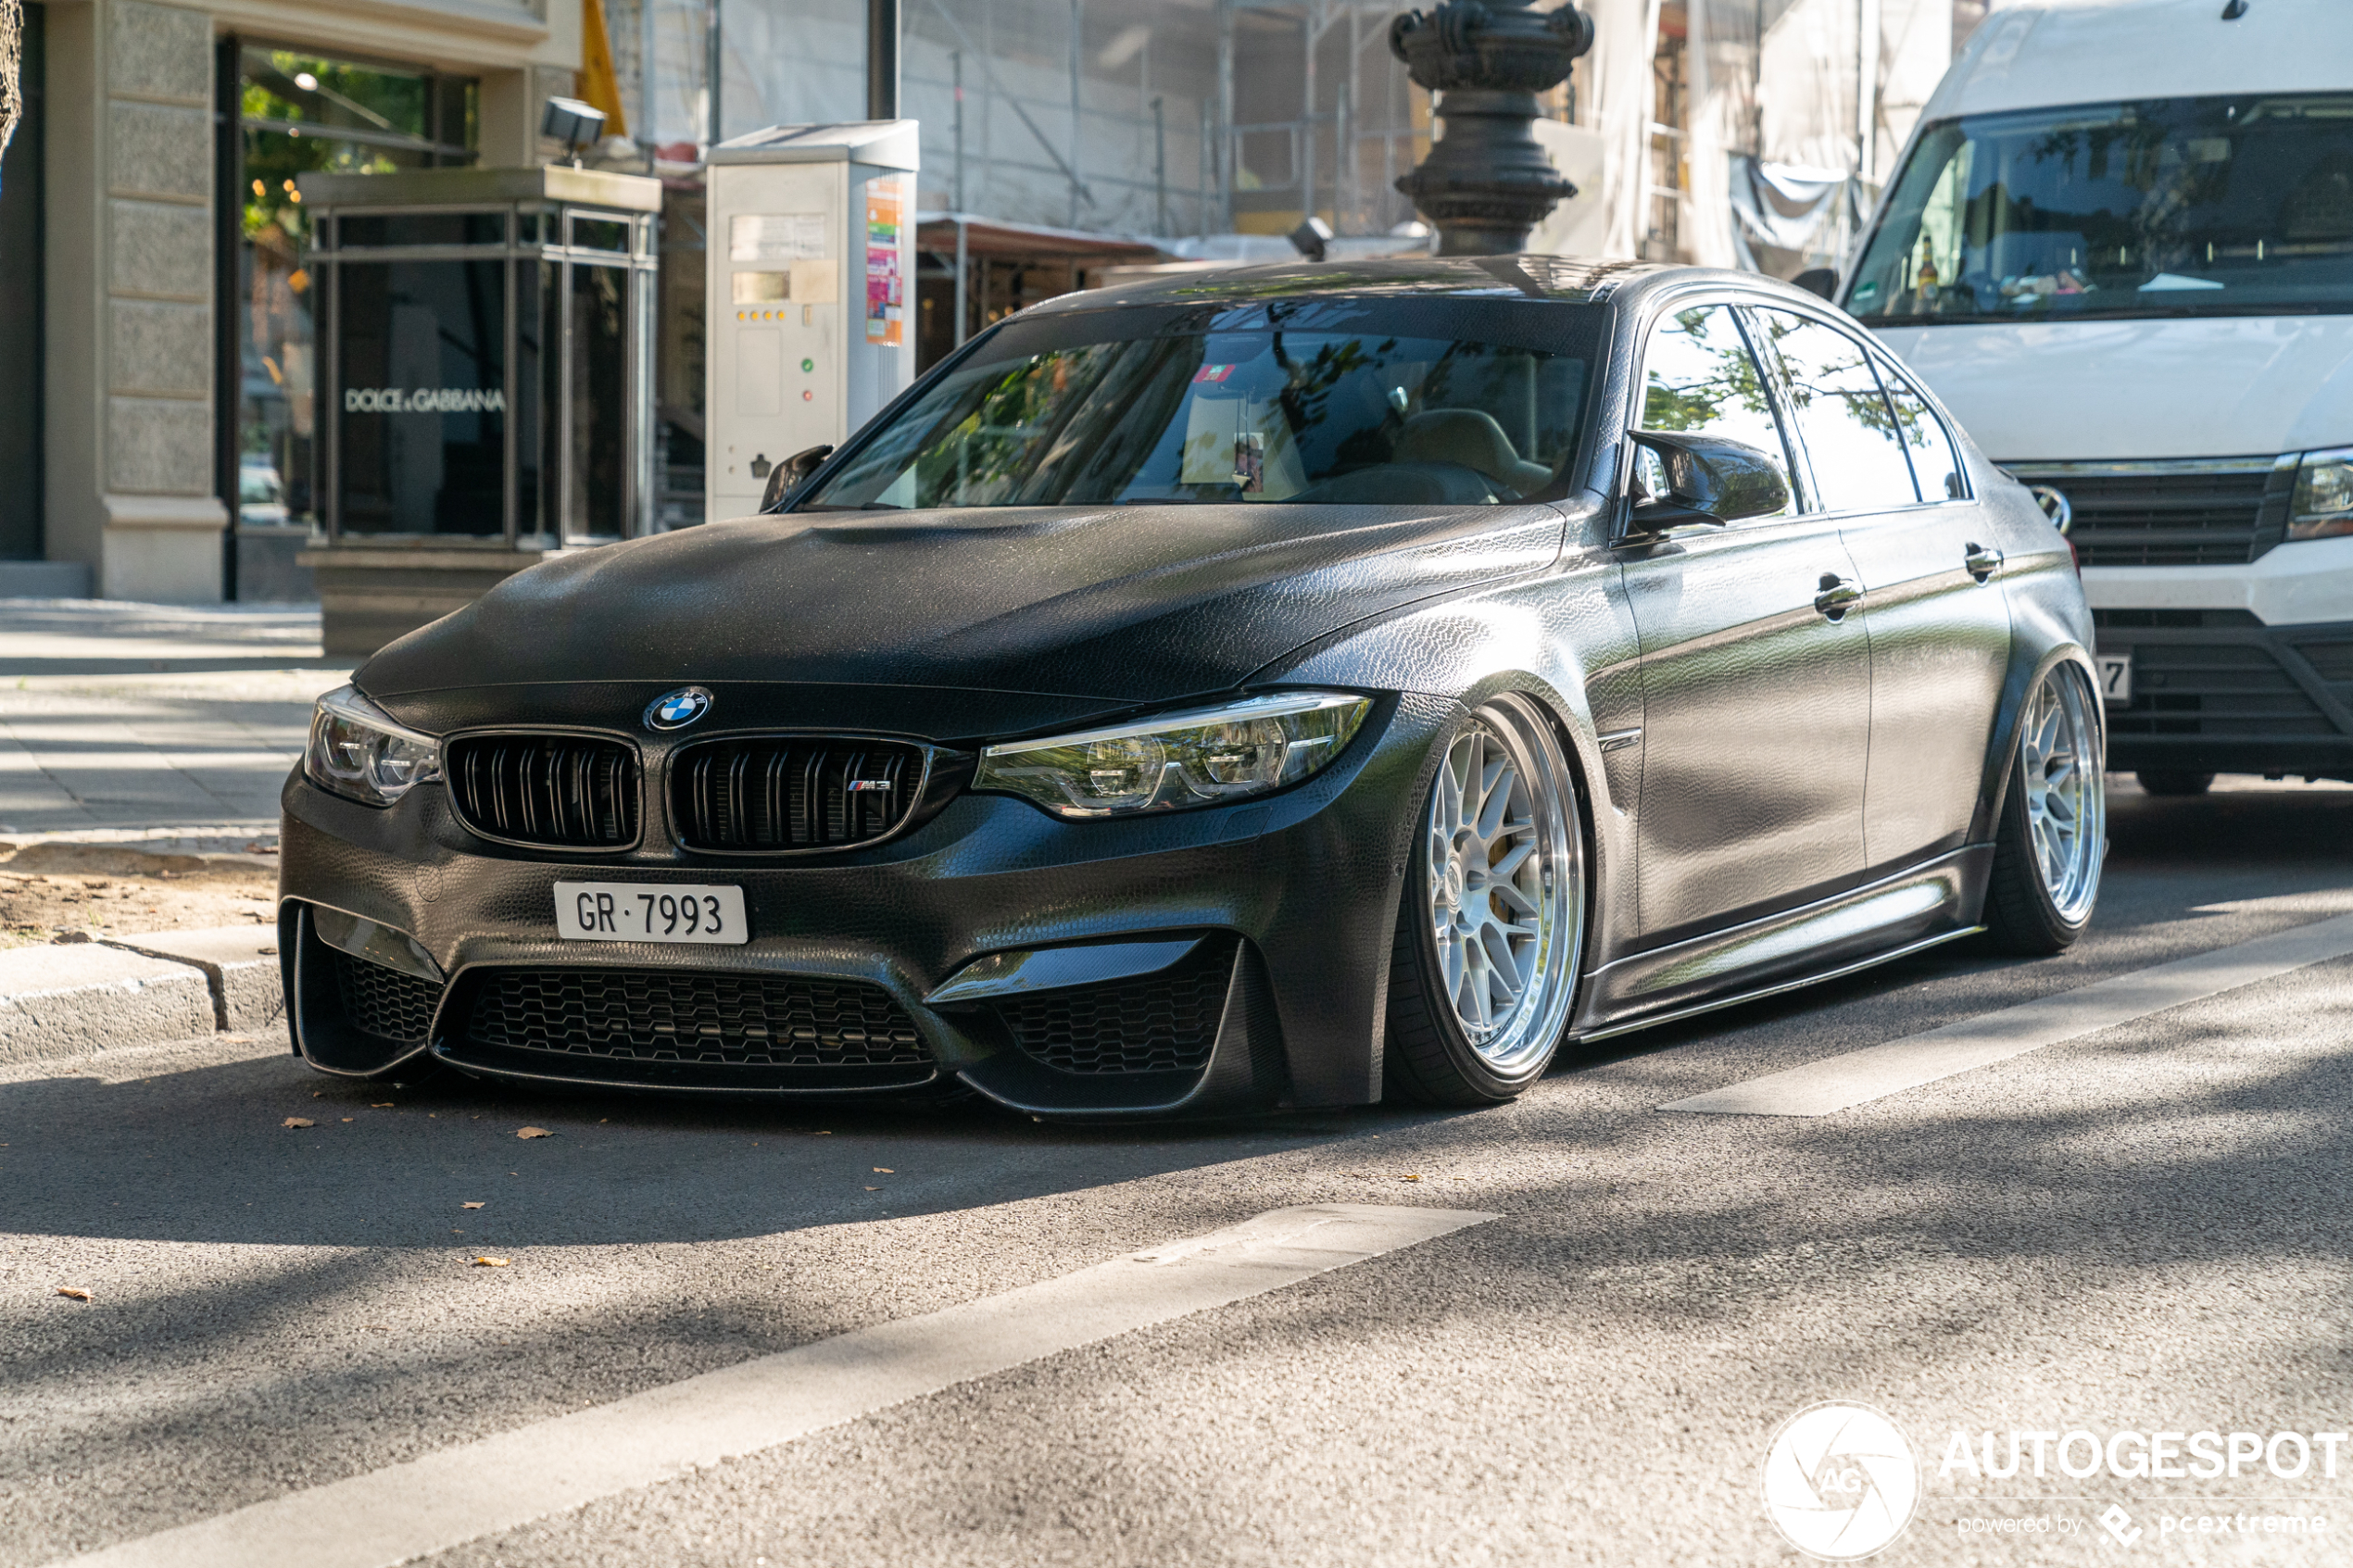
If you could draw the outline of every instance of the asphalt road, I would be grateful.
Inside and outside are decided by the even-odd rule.
[[[288,1512],[364,1541],[352,1486],[400,1497],[399,1465],[500,1434],[567,1434],[540,1424],[711,1373],[722,1391],[755,1359],[934,1313],[950,1339],[1002,1296],[1274,1210],[1330,1203],[1464,1210],[1462,1227],[1208,1307],[962,1376],[801,1437],[481,1536],[453,1502],[435,1564],[1706,1564],[1797,1562],[1767,1508],[1760,1475],[1777,1427],[1818,1401],[1857,1400],[1883,1411],[1915,1451],[1919,1497],[1882,1563],[2353,1562],[2353,1447],[2287,1479],[2251,1461],[2234,1478],[1978,1477],[1949,1464],[1952,1433],[2134,1434],[2325,1434],[2352,1428],[2353,958],[2333,959],[1824,1117],[1667,1114],[1665,1103],[2353,910],[2353,790],[2283,786],[2178,802],[2115,795],[2108,882],[2095,933],[2065,958],[2024,964],[1951,947],[1822,988],[1598,1047],[1505,1110],[1438,1114],[1381,1109],[1175,1128],[1074,1131],[988,1113],[719,1109],[516,1095],[448,1083],[389,1092],[324,1083],[263,1040],[128,1053],[0,1084],[0,1564],[44,1564],[289,1496]],[[1008,1344],[1048,1325],[1018,1310],[997,1314]]]

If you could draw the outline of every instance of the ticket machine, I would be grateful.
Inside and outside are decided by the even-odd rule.
[[[914,176],[918,167],[918,122],[901,119],[768,128],[712,147],[707,167],[706,517],[713,521],[754,513],[774,464],[812,445],[841,443],[912,382],[914,365],[913,280]]]

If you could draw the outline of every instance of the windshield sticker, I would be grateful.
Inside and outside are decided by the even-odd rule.
[[[1237,368],[1234,364],[1203,365],[1192,378],[1195,384],[1215,383],[1225,382]]]

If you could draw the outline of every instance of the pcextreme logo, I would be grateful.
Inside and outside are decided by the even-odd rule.
[[[1768,1512],[1783,1537],[1803,1553],[1825,1562],[1849,1562],[1869,1557],[1897,1539],[1911,1521],[1921,1490],[1918,1462],[1910,1443],[1882,1412],[1856,1402],[1829,1401],[1803,1410],[1784,1422],[1772,1437],[1764,1464],[1763,1489]]]

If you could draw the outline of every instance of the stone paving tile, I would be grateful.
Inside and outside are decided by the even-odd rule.
[[[283,607],[182,608],[96,601],[0,601],[0,832],[15,836],[217,830],[213,836],[252,836],[274,843],[279,792],[304,743],[313,697],[347,678],[348,666],[328,667],[318,659],[316,612]],[[284,660],[281,669],[253,668],[258,659]]]

